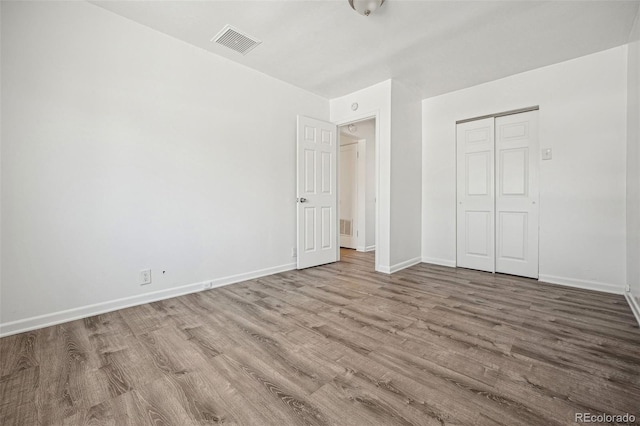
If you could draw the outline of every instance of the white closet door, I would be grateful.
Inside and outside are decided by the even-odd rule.
[[[494,211],[495,207],[494,186],[494,118],[490,118],[457,124],[457,266],[491,272],[495,272],[495,250]]]
[[[539,207],[538,202],[539,192],[538,183],[539,167],[538,110],[496,118],[496,234],[496,271],[525,277],[538,278],[538,225]]]

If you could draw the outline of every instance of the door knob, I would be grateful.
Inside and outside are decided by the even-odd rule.
[[[305,198],[299,198],[299,202],[302,203],[308,202],[307,201],[307,199]]]

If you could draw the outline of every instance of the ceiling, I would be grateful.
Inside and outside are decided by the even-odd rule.
[[[414,87],[425,98],[457,90],[518,73],[589,54],[627,43],[634,20],[638,13],[640,0],[626,1],[455,1],[387,0],[383,6],[368,17],[360,16],[349,7],[347,0],[285,1],[116,1],[91,1],[100,7],[201,48],[327,98],[338,97],[390,78],[398,79]],[[246,56],[210,41],[226,23],[264,41]]]

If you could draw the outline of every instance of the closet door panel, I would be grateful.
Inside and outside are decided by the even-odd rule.
[[[496,222],[496,271],[525,277],[538,278],[538,242],[539,190],[538,185],[539,165],[538,110],[495,118],[496,196],[495,200]]]
[[[494,118],[480,120],[457,124],[457,266],[491,272],[495,271],[495,198],[494,161],[495,155]]]

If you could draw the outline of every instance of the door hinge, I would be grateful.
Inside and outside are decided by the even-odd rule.
[[[359,151],[357,151],[357,157],[359,160]]]

